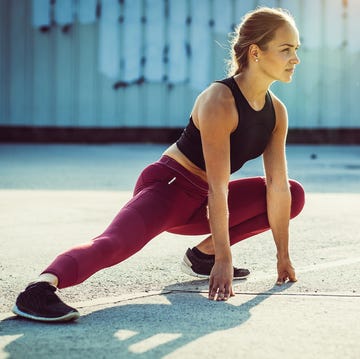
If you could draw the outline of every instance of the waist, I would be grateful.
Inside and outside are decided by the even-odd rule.
[[[183,167],[193,174],[199,177],[206,183],[207,183],[207,178],[206,173],[203,169],[199,167],[189,159],[187,155],[182,152],[179,148],[175,142],[174,144],[169,147],[163,154],[164,155],[171,158],[181,165]]]
[[[184,178],[193,185],[197,187],[199,190],[205,194],[207,194],[208,190],[208,186],[207,182],[202,179],[202,178],[190,171],[181,164],[178,162],[173,158],[165,154],[161,156],[161,157],[157,162],[162,164],[170,168]]]

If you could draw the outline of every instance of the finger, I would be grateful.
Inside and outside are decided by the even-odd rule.
[[[216,290],[211,290],[209,293],[209,298],[210,300],[214,300],[216,295]]]
[[[210,277],[209,285],[208,294],[209,299],[214,299],[215,294],[216,294],[216,289],[215,292],[214,294],[213,289],[211,288],[215,287],[213,285],[213,279],[214,278]]]
[[[227,301],[230,296],[230,292],[231,288],[228,286],[224,286],[226,287],[220,287],[218,291],[217,300],[222,301]]]
[[[296,282],[297,280],[295,275],[293,272],[290,276],[287,271],[282,277],[278,277],[278,279],[276,283],[277,285],[281,285],[285,283],[288,279],[291,282]]]
[[[219,286],[215,285],[213,287],[209,289],[209,299],[214,300],[216,296],[218,287]]]
[[[228,286],[229,297],[231,297],[235,296],[235,294],[232,283],[231,281]]]
[[[230,295],[230,293],[228,289],[225,289],[225,292],[223,294],[223,299],[221,300],[226,301],[229,299]]]
[[[293,268],[292,269],[289,273],[289,281],[294,282],[298,281],[297,280],[295,272]]]
[[[224,296],[224,293],[225,289],[221,286],[219,284],[216,297],[217,302],[218,301],[219,301],[223,300]]]
[[[214,280],[212,276],[210,276],[209,283],[209,293],[210,291],[213,286]]]
[[[227,294],[221,291],[222,292],[218,292],[217,297],[217,301],[227,301],[229,297],[229,294]]]
[[[233,289],[231,284],[226,286],[225,287],[224,300],[228,300],[230,297],[234,296],[234,294]]]

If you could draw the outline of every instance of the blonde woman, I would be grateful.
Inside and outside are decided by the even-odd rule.
[[[209,234],[207,238],[193,248],[187,250],[182,263],[183,271],[194,276],[209,278],[209,299],[223,301],[234,295],[232,284],[234,278],[246,278],[249,273],[248,269],[233,268],[231,246],[246,238],[271,229],[277,250],[277,283],[282,285],[286,280],[297,281],[289,253],[289,220],[300,213],[304,204],[304,191],[299,183],[288,179],[285,152],[285,146],[288,124],[286,107],[269,89],[273,81],[290,82],[298,63],[299,34],[292,16],[282,9],[260,8],[247,14],[238,28],[232,44],[233,55],[230,76],[223,80],[214,82],[199,95],[192,110],[189,122],[178,141],[167,149],[159,160],[144,169],[135,185],[134,196],[120,211],[106,230],[93,240],[62,253],[19,295],[13,309],[14,313],[29,319],[43,321],[65,321],[77,319],[80,315],[77,310],[68,306],[55,294],[56,288],[63,288],[79,284],[99,270],[119,263],[143,248],[153,238],[163,231],[189,235]],[[246,161],[263,155],[265,177],[246,178],[230,181],[230,175],[241,168]]]

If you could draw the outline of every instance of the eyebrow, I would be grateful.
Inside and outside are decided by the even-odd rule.
[[[296,45],[296,46],[292,44],[286,43],[279,45],[279,47],[288,46],[288,47],[299,48],[301,44]]]

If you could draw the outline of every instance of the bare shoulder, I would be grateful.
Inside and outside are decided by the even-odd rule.
[[[198,127],[201,127],[201,122],[206,121],[217,121],[221,122],[223,127],[226,123],[230,129],[236,127],[237,117],[237,113],[234,99],[230,89],[226,86],[220,83],[213,83],[199,95],[196,100],[192,114],[194,122]]]
[[[269,91],[271,96],[275,111],[276,111],[276,113],[282,114],[287,113],[287,110],[285,104],[271,91]]]
[[[231,92],[228,86],[224,85],[224,84],[216,82],[212,84],[202,92],[199,96],[197,100],[201,102],[208,102],[212,103],[214,102],[218,104],[229,104],[230,102],[234,102],[234,100]]]
[[[286,128],[288,119],[287,113],[287,109],[284,103],[271,91],[269,91],[271,96],[274,107],[276,118],[276,128]]]

